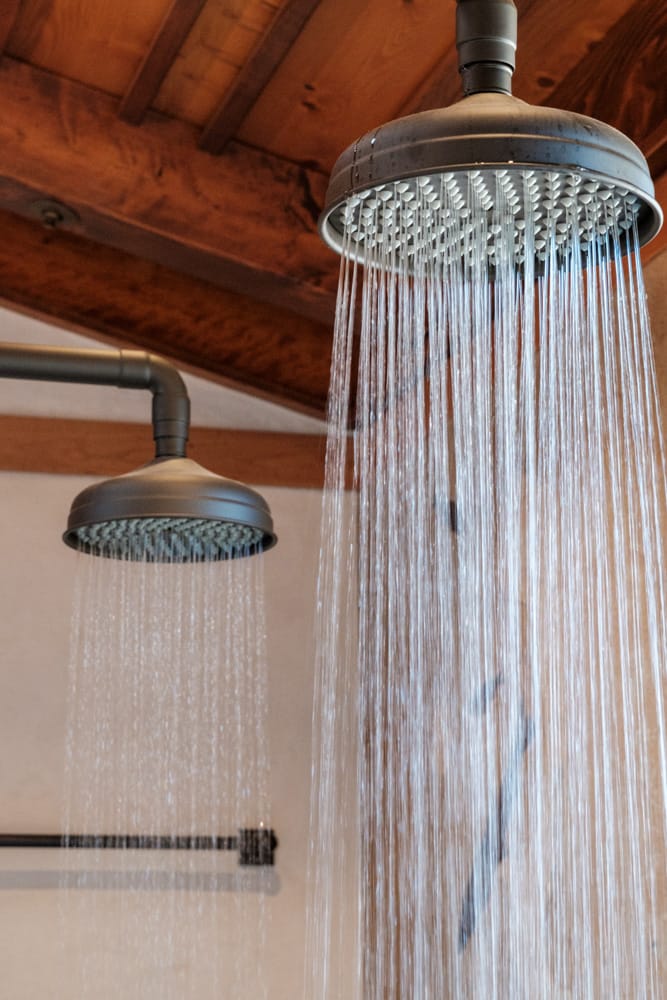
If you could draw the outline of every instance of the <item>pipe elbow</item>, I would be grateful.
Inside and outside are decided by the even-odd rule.
[[[147,354],[147,361],[149,368],[149,387],[153,395],[152,400],[153,435],[156,448],[156,457],[185,457],[189,433],[190,415],[190,400],[184,380],[175,367],[157,355]]]
[[[130,351],[120,351],[121,383],[149,389],[152,394],[152,412],[153,434],[156,450],[156,457],[185,457],[190,424],[190,400],[184,380],[175,367],[160,356],[148,352]]]
[[[148,387],[155,394],[169,394],[175,396],[189,397],[186,386],[181,375],[175,367],[159,355],[147,353],[146,357],[149,373]]]

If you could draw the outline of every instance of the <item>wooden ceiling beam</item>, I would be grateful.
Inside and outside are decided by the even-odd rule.
[[[39,213],[41,199],[53,199],[73,210],[71,229],[92,239],[218,285],[331,324],[338,273],[338,261],[318,236],[316,225],[326,186],[324,175],[239,144],[229,144],[224,156],[214,158],[196,148],[196,136],[192,126],[152,114],[139,130],[119,120],[113,98],[5,57],[0,64],[0,207],[29,216]]]
[[[238,129],[290,49],[321,0],[286,0],[267,30],[239,72],[233,84],[204,127],[199,140],[200,148],[216,155],[221,154]]]
[[[99,476],[121,475],[150,461],[153,454],[150,424],[29,416],[0,415],[0,470],[6,471]],[[230,478],[261,486],[321,489],[324,483],[325,437],[318,435],[275,433],[261,431],[209,428],[193,426],[188,451],[190,457],[212,471]],[[352,482],[350,466],[347,479]]]
[[[332,340],[332,329],[298,315],[194,279],[64,231],[53,230],[5,212],[0,212],[0,301],[62,324],[121,344],[128,344],[154,351],[237,388],[322,418],[325,414]]]
[[[140,124],[153,102],[180,49],[190,32],[206,1],[207,0],[173,0],[156,35],[120,105],[119,116],[122,120],[135,125]]]

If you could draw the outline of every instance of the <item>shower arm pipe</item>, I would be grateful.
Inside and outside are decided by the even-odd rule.
[[[152,419],[156,458],[171,457],[185,457],[190,423],[190,403],[185,383],[176,369],[158,356],[142,351],[118,349],[84,349],[56,348],[18,344],[0,344],[0,377],[42,381],[115,386],[121,388],[150,390],[152,394]]]
[[[496,92],[511,95],[511,83],[516,61],[517,31],[517,11],[513,0],[457,0],[456,41],[459,59],[459,67],[465,96],[480,93]]]

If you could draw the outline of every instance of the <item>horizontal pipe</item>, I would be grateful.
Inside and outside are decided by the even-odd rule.
[[[189,398],[184,381],[176,369],[159,356],[141,351],[114,349],[95,349],[61,348],[6,343],[0,345],[0,377],[41,381],[114,386],[121,388],[150,390],[153,397],[152,412],[153,434],[156,446],[156,457],[185,457],[189,430],[190,410]]]

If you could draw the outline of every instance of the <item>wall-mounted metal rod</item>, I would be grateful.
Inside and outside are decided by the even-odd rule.
[[[150,390],[153,395],[152,410],[153,433],[157,457],[185,457],[190,417],[190,403],[185,383],[176,369],[159,356],[140,351],[113,349],[71,349],[7,343],[0,345],[0,377],[43,381],[115,386],[121,388]]]
[[[274,865],[274,853],[279,841],[271,828],[241,828],[236,835],[229,836],[149,835],[50,834],[0,834],[0,848],[20,848],[90,850],[167,850],[196,851],[239,851],[239,865],[246,866]]]

